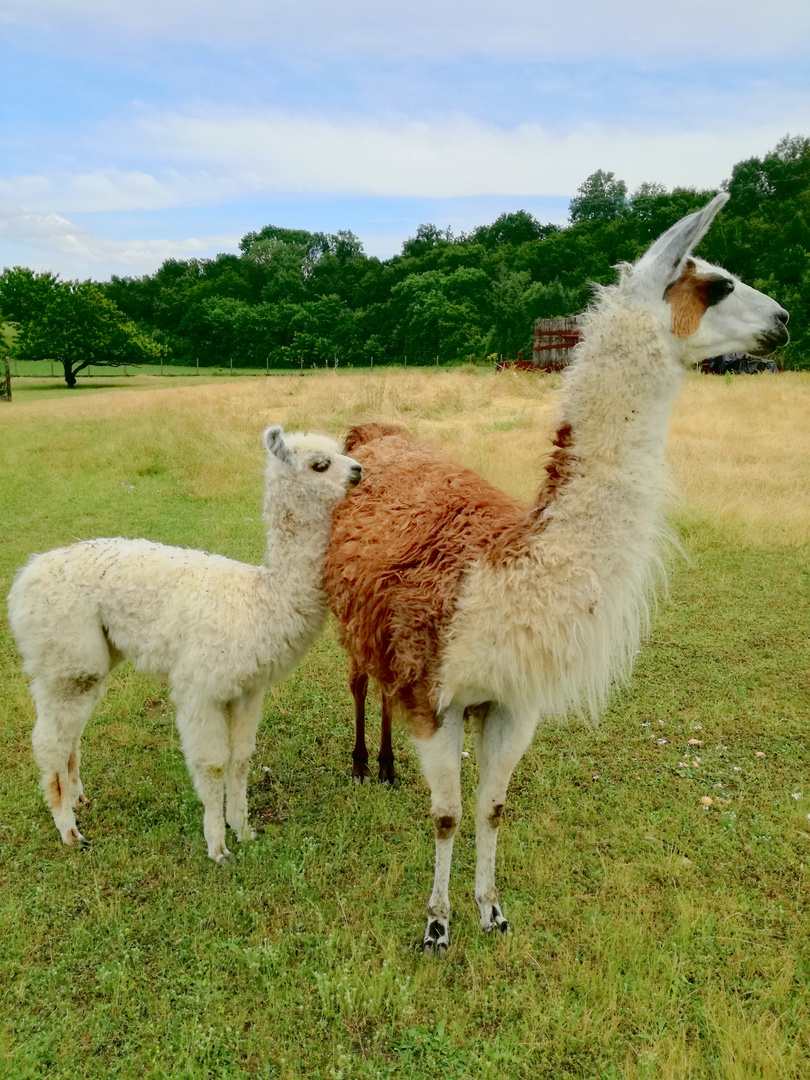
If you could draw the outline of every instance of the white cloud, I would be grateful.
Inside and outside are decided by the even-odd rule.
[[[524,124],[507,131],[466,117],[439,118],[433,121],[334,119],[272,113],[254,114],[186,115],[174,111],[142,115],[125,137],[153,167],[152,172],[105,169],[52,177],[24,176],[0,181],[0,204],[27,205],[37,213],[141,210],[200,205],[283,192],[355,196],[448,198],[487,195],[571,196],[585,177],[598,168],[615,172],[632,189],[646,179],[672,186],[714,187],[729,176],[734,163],[751,155],[767,153],[791,126],[789,116],[772,123],[725,131],[650,131],[590,124],[564,135],[550,133],[538,124]]]
[[[563,5],[557,0],[416,0],[383,3],[373,0],[241,0],[135,0],[5,0],[0,25],[69,32],[120,43],[149,40],[182,43],[205,43],[219,48],[261,45],[276,52],[295,50],[305,55],[339,56],[446,57],[472,54],[558,60],[574,57],[634,57],[642,61],[664,56],[685,61],[723,54],[741,59],[803,54],[810,40],[810,7],[801,0],[684,0],[665,6],[650,0],[571,0]]]
[[[5,265],[20,263],[39,270],[58,268],[61,275],[68,278],[107,277],[112,273],[138,275],[152,272],[166,259],[208,256],[217,251],[237,248],[238,236],[210,236],[173,241],[162,239],[138,240],[113,240],[100,238],[91,230],[79,226],[56,213],[38,214],[24,207],[0,209],[0,239],[3,245]],[[11,253],[19,254],[20,258],[7,258]]]

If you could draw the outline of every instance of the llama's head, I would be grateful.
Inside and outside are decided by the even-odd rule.
[[[708,230],[714,218],[730,197],[721,193],[700,210],[683,218],[658,238],[626,275],[624,285],[627,295],[652,310],[669,336],[674,352],[683,363],[692,364],[716,355],[735,352],[765,355],[788,342],[788,313],[773,299],[745,284],[732,274],[691,255],[692,250]]]
[[[362,469],[359,463],[342,453],[336,441],[324,435],[299,433],[285,434],[281,426],[271,426],[264,431],[263,440],[268,456],[265,470],[267,497],[265,505],[266,513],[271,502],[275,507],[283,503],[291,512],[290,500],[299,505],[326,505],[330,507],[343,500],[348,490],[356,486],[362,478]]]

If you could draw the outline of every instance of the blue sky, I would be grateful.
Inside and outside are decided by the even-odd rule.
[[[80,278],[153,272],[166,257],[204,257],[235,250],[243,233],[269,224],[358,234],[369,254],[390,257],[423,221],[460,231],[491,221],[504,211],[526,208],[543,221],[565,222],[569,200],[585,177],[598,168],[615,172],[632,190],[644,181],[712,188],[728,177],[735,161],[768,152],[785,133],[810,135],[810,5],[804,0],[684,0],[676,4],[636,0],[412,0],[408,3],[358,0],[0,0],[0,266],[21,264]]]

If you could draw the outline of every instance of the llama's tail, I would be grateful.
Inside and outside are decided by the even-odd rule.
[[[343,447],[344,454],[349,454],[360,445],[389,436],[397,436],[411,439],[410,433],[404,428],[398,425],[376,422],[371,422],[363,424],[355,425],[346,434]]]

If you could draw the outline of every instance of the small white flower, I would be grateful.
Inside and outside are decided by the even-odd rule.
[[[801,798],[801,792],[794,792],[796,793],[792,793],[791,797],[795,800],[797,800]]]
[[[663,745],[667,743],[666,739],[661,738],[657,740],[658,745]]]

